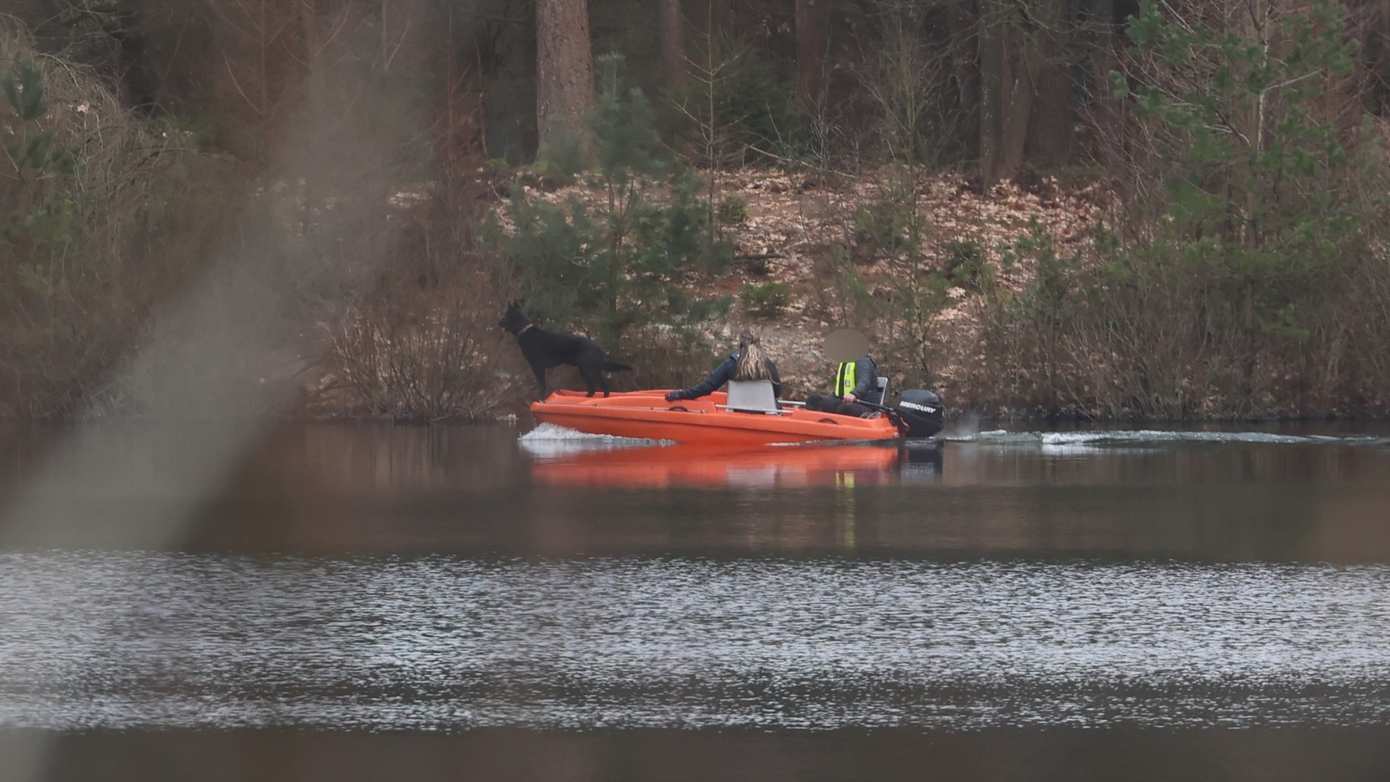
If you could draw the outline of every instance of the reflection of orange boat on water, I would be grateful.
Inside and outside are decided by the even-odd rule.
[[[687,486],[722,487],[791,488],[821,485],[870,485],[895,481],[899,450],[895,447],[853,446],[802,446],[749,448],[678,445],[584,452],[555,460],[538,461],[531,466],[534,480],[549,485],[654,488]]]

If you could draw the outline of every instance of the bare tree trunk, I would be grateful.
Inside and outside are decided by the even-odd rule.
[[[537,0],[537,121],[540,145],[544,146],[566,136],[577,139],[586,151],[591,147],[585,120],[594,103],[594,82],[587,0]]]
[[[1065,63],[1051,63],[1044,66],[1039,75],[1035,107],[1029,128],[1025,154],[1028,161],[1040,166],[1057,166],[1065,163],[1070,159],[1073,149],[1075,115],[1071,77]]]
[[[980,155],[982,184],[986,188],[1017,175],[1024,164],[1040,72],[1045,62],[1042,40],[1051,33],[1045,27],[1061,17],[1060,8],[1063,0],[1052,0],[1034,7],[1035,18],[1022,17],[1008,0],[984,0],[981,4],[979,39],[981,85],[980,90]]]
[[[1001,93],[1002,137],[997,180],[1010,179],[1018,174],[1023,167],[1029,128],[1032,122],[1036,80],[1036,50],[1029,44],[1021,40],[1023,36],[1015,29],[1008,29],[1006,33],[1005,57],[1007,65]],[[1016,53],[1017,57],[1011,57],[1010,53]]]
[[[956,109],[964,119],[975,118],[962,125],[961,131],[968,147],[971,139],[978,145],[980,112],[979,103],[980,79],[978,31],[977,19],[978,9],[973,7],[973,2],[961,2],[947,6],[945,10],[952,70],[956,84],[958,105]]]
[[[303,38],[304,62],[307,72],[304,81],[310,126],[319,131],[329,126],[326,110],[326,104],[324,63],[321,56],[323,49],[318,4],[317,0],[301,0],[298,4]],[[313,214],[319,205],[320,197],[319,178],[327,168],[321,156],[322,150],[318,145],[308,147],[299,163],[304,181],[304,190],[301,215],[302,228],[307,235],[313,223]]]
[[[1110,73],[1120,68],[1115,54],[1121,28],[1116,19],[1116,0],[1088,0],[1081,18],[1081,33],[1088,47],[1086,93],[1079,102],[1091,126],[1092,134],[1087,152],[1106,169],[1116,171],[1125,170],[1127,137],[1123,128],[1122,106],[1111,93]]]
[[[270,146],[271,120],[270,103],[270,80],[268,62],[268,55],[271,43],[267,10],[268,0],[260,0],[258,11],[257,69],[259,100],[257,108],[258,117],[256,141],[258,154],[263,161],[268,157]]]
[[[1066,38],[1070,33],[1072,20],[1067,15],[1068,0],[1050,0],[1034,5],[1036,17],[1040,26],[1031,49],[1036,77],[1034,86],[1035,108],[1031,113],[1027,135],[1025,156],[1028,161],[1039,166],[1055,166],[1066,162],[1071,155],[1075,114],[1070,66],[1065,57]]]
[[[829,19],[832,0],[795,0],[795,23],[797,43],[797,96],[807,105],[813,105],[820,100],[823,89],[824,62],[828,45]]]
[[[1361,45],[1362,54],[1367,72],[1367,106],[1370,111],[1383,116],[1390,111],[1390,0],[1359,0],[1356,4],[1357,29],[1356,36]]]
[[[456,219],[463,213],[467,199],[464,192],[471,180],[466,174],[469,164],[486,157],[486,141],[482,126],[480,89],[475,88],[473,83],[478,76],[460,63],[457,53],[459,42],[457,8],[451,3],[447,9],[445,22],[446,80],[444,99],[444,126],[438,155],[442,163],[446,197],[450,218],[464,231],[468,221]]]
[[[668,87],[674,92],[680,91],[686,84],[686,66],[684,44],[684,20],[681,0],[661,0],[660,13],[661,45],[664,68]]]
[[[317,0],[301,0],[298,4],[300,14],[301,32],[303,36],[304,63],[306,70],[306,88],[308,92],[308,102],[313,105],[322,98],[318,88],[323,76],[319,58],[322,48],[320,41]]]
[[[979,131],[979,154],[982,185],[986,191],[1000,180],[1002,166],[1006,85],[1011,81],[1005,29],[1001,16],[1002,9],[998,0],[982,0],[978,34],[979,68],[980,72],[979,89],[980,116]]]

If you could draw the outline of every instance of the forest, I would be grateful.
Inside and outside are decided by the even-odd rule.
[[[1384,415],[1390,408],[1390,164],[1390,3],[1385,0],[10,0],[0,36],[0,418],[38,419],[133,415],[230,415],[271,406],[297,415],[483,420],[519,410],[535,391],[513,341],[495,325],[505,302],[518,299],[547,326],[590,334],[638,371],[614,378],[626,388],[692,383],[719,360],[740,328],[762,332],[797,394],[829,384],[818,334],[841,325],[865,330],[896,387],[937,387],[954,411],[1080,418],[1194,420]]]

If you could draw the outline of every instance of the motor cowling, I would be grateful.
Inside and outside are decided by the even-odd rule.
[[[941,431],[944,426],[944,405],[940,396],[932,391],[924,389],[912,389],[901,392],[895,411],[908,428],[906,437],[915,439],[931,437]]]

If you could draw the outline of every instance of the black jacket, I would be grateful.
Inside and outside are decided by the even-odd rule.
[[[693,387],[672,392],[667,397],[672,400],[681,399],[693,399],[705,396],[722,387],[734,376],[738,359],[738,353],[733,353],[717,367],[702,381]],[[776,365],[769,360],[769,367],[773,389],[776,397],[781,398],[782,386]]]

